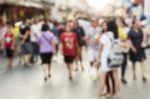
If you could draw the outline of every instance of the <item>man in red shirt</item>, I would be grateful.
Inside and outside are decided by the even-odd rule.
[[[71,32],[71,28],[69,24],[67,24],[65,28],[65,32],[61,34],[60,38],[62,51],[64,56],[64,60],[67,65],[69,73],[69,79],[72,80],[72,73],[73,67],[73,63],[77,54],[77,49],[78,45],[77,41],[77,37],[75,33]]]
[[[7,29],[8,29],[4,36],[3,45],[7,56],[8,62],[8,67],[11,68],[12,66],[13,61],[13,57],[15,45],[15,39],[13,35],[10,30],[11,28],[10,24],[9,26],[8,24]]]

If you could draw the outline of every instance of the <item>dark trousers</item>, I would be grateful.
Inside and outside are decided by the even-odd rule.
[[[30,43],[32,44],[32,51],[31,62],[34,63],[34,60],[36,62],[38,58],[39,54],[39,47],[37,43],[35,42]]]
[[[124,78],[125,78],[126,69],[127,65],[128,55],[127,53],[123,53],[124,60],[123,61],[121,68],[121,77]]]

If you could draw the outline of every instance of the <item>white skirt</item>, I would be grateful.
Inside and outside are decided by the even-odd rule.
[[[113,69],[108,66],[107,57],[106,56],[102,56],[100,61],[101,63],[100,71],[104,72],[108,72],[112,70]]]

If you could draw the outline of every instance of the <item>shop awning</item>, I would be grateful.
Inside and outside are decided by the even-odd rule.
[[[43,7],[44,6],[38,3],[31,2],[27,1],[21,1],[23,2],[19,2],[16,4],[28,7],[40,8],[41,10]]]
[[[17,2],[13,0],[14,1],[10,0],[12,1],[7,0],[9,1],[6,0],[4,3],[4,1],[0,1],[0,4],[5,4],[18,5],[28,7],[30,7],[42,9],[45,7],[41,4],[36,2],[24,1],[19,1]]]

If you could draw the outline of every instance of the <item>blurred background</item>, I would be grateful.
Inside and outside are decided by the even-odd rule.
[[[1,20],[18,20],[18,21],[23,19],[25,18],[29,18],[35,16],[45,17],[57,20],[62,21],[65,19],[63,18],[74,16],[78,17],[82,17],[99,16],[97,17],[104,16],[113,16],[117,15],[122,16],[127,16],[128,13],[133,14],[140,17],[138,18],[140,18],[143,16],[147,17],[148,20],[150,16],[149,8],[150,10],[150,0],[0,0],[0,14]]]

